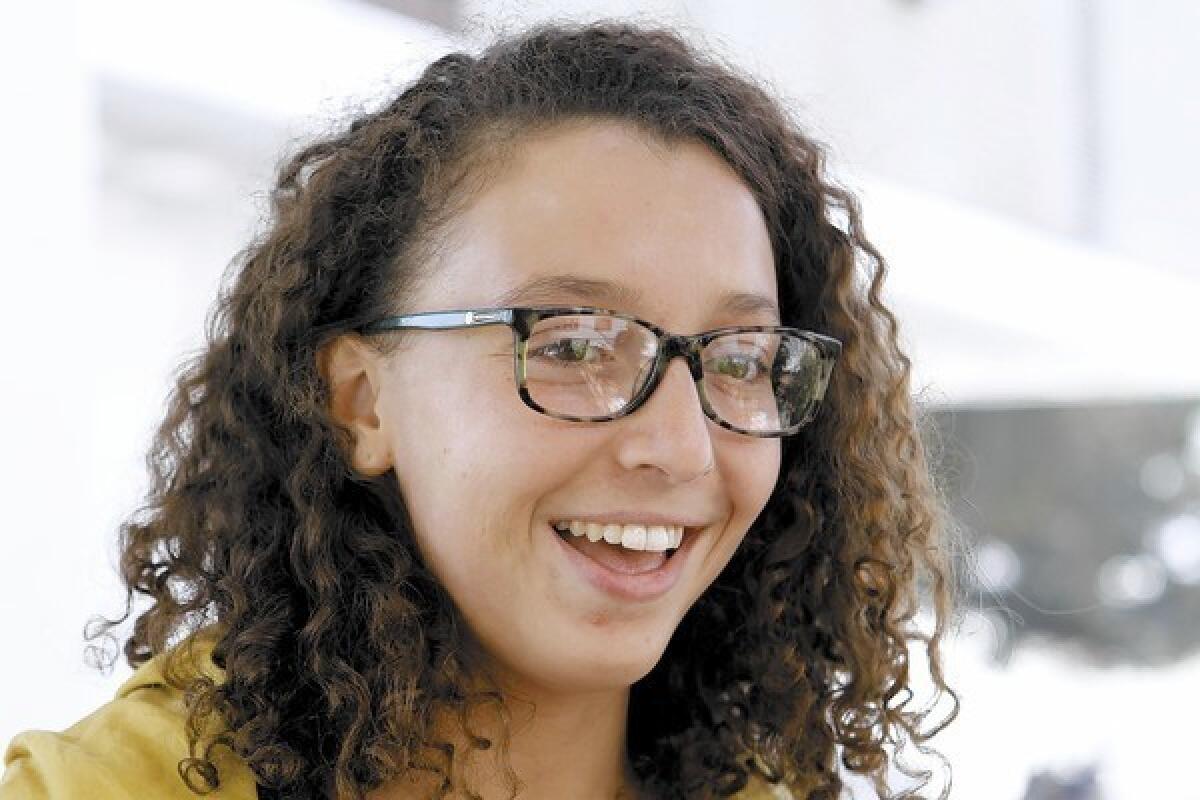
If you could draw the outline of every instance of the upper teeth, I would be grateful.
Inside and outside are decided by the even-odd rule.
[[[679,547],[683,536],[684,526],[601,523],[587,523],[576,520],[554,523],[553,527],[557,530],[570,533],[575,536],[585,536],[592,542],[602,539],[611,544],[618,544],[628,549],[660,551]]]

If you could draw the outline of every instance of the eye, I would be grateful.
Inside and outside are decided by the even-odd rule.
[[[544,358],[557,365],[566,366],[594,363],[605,358],[611,351],[605,340],[585,337],[561,337],[545,345],[530,349],[529,355],[539,358]]]
[[[735,353],[727,354],[709,360],[706,364],[706,369],[720,375],[743,381],[755,380],[768,371],[768,366],[759,358],[752,353]]]

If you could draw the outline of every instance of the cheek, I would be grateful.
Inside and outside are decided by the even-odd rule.
[[[439,446],[428,461],[406,463],[398,469],[409,476],[400,483],[410,511],[417,547],[424,563],[455,600],[456,604],[470,615],[489,614],[490,599],[510,596],[512,575],[528,557],[528,514],[521,511],[522,497],[517,493],[521,476],[489,456],[484,457],[472,448]]]
[[[490,567],[497,574],[526,551],[531,513],[540,498],[552,489],[551,482],[567,468],[560,457],[568,448],[554,448],[539,415],[523,406],[511,385],[493,386],[494,381],[464,379],[442,379],[431,396],[397,396],[387,409],[392,429],[391,439],[400,489],[410,511],[421,556],[447,586],[484,578]],[[495,396],[506,389],[513,397]]]
[[[744,450],[737,453],[734,462],[735,477],[731,481],[730,490],[738,507],[753,520],[765,506],[779,477],[781,465],[782,447],[779,439],[765,439],[748,442]]]
[[[781,449],[776,438],[748,443],[751,445],[738,453],[732,464],[726,486],[735,510],[729,524],[730,537],[727,546],[727,557],[731,558],[768,502],[779,476],[781,460]]]

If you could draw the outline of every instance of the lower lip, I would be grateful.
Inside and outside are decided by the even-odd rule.
[[[616,572],[592,560],[571,546],[548,524],[548,532],[559,544],[567,559],[592,586],[622,601],[635,602],[651,601],[667,593],[678,582],[686,559],[692,547],[695,536],[695,531],[686,531],[681,545],[661,567],[648,572],[632,575]]]

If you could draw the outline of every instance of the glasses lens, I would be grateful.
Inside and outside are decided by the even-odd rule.
[[[564,315],[541,320],[534,327],[525,349],[525,373],[527,390],[534,401],[543,408],[554,413],[586,419],[604,417],[620,412],[641,389],[649,375],[656,351],[656,338],[653,332],[632,321],[605,315]]]
[[[658,344],[654,332],[632,321],[605,315],[566,315],[542,320],[535,325],[525,349],[526,390],[537,404],[551,413],[584,419],[603,418],[622,411],[642,389],[651,372]],[[832,365],[810,341],[796,335],[770,332],[738,332],[715,337],[703,351],[704,387],[708,402],[719,417],[738,429],[760,433],[780,433],[809,421],[824,392]]]
[[[762,433],[783,432],[809,422],[824,394],[833,361],[824,357],[819,349],[807,339],[792,334],[768,332],[740,332],[721,335],[712,340],[703,352],[705,394],[710,404],[719,417],[739,429]]]

